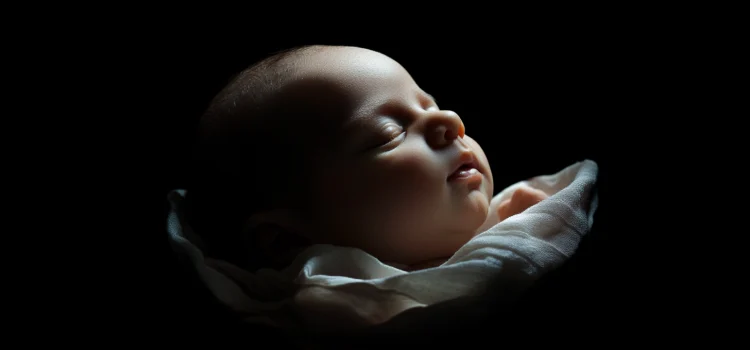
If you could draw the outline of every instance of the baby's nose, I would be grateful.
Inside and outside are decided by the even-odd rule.
[[[431,112],[429,123],[428,121],[427,140],[431,147],[436,148],[441,148],[450,145],[458,137],[463,138],[465,132],[465,128],[459,116],[454,111],[448,111],[443,110],[439,111]]]

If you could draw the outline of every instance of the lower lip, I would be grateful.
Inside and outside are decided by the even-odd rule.
[[[448,179],[449,182],[458,181],[466,181],[478,179],[481,180],[482,176],[480,172],[476,168],[472,168],[468,170],[463,170],[452,175]]]

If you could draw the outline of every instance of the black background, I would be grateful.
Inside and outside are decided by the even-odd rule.
[[[492,322],[542,322],[559,331],[577,330],[579,323],[565,321],[570,318],[586,319],[599,332],[619,333],[618,320],[629,315],[632,300],[618,297],[634,286],[634,264],[626,258],[621,220],[631,207],[614,185],[617,173],[631,165],[647,132],[637,127],[659,114],[649,106],[660,98],[660,84],[668,57],[661,55],[666,45],[657,37],[630,32],[622,27],[582,28],[551,26],[504,33],[484,32],[471,34],[451,33],[424,40],[396,35],[349,38],[341,34],[312,36],[244,38],[240,35],[165,35],[163,40],[148,40],[129,55],[141,67],[135,77],[141,81],[139,88],[129,92],[136,104],[144,106],[140,117],[149,135],[165,146],[148,160],[151,170],[145,173],[148,183],[157,185],[149,198],[162,206],[155,220],[163,226],[167,211],[166,192],[184,186],[188,178],[183,166],[188,159],[195,124],[210,100],[234,74],[275,51],[303,44],[353,45],[380,51],[401,63],[424,90],[435,96],[441,108],[454,110],[462,117],[468,133],[479,142],[490,160],[497,191],[514,182],[536,175],[553,173],[579,160],[592,159],[600,165],[600,206],[591,235],[583,241],[577,255],[554,274],[547,277],[517,307],[494,310],[489,304],[476,304],[490,311]],[[171,325],[180,329],[258,337],[271,334],[235,325],[190,273],[170,252],[163,227],[154,226],[154,236],[167,266],[150,281],[160,288],[148,288],[146,299],[158,316],[141,324]],[[437,324],[476,325],[447,315],[444,320],[436,319]],[[422,333],[439,332],[437,326]],[[460,336],[460,331],[442,336]]]
[[[435,342],[449,340],[505,346],[509,344],[642,344],[671,328],[678,333],[668,340],[692,340],[708,328],[686,316],[692,315],[713,324],[718,318],[704,317],[696,307],[700,303],[724,313],[740,309],[716,307],[716,301],[726,300],[727,282],[741,280],[742,273],[725,278],[718,273],[727,267],[727,241],[714,239],[715,223],[731,217],[706,214],[705,209],[728,207],[714,196],[723,189],[738,190],[732,168],[746,164],[739,143],[746,139],[735,104],[741,91],[741,29],[733,8],[709,9],[704,4],[624,5],[527,4],[525,9],[457,3],[411,5],[418,13],[407,13],[407,3],[318,4],[266,3],[250,2],[248,7],[186,4],[164,8],[125,5],[104,7],[35,4],[25,12],[10,7],[4,54],[6,76],[19,79],[6,105],[9,158],[22,158],[18,167],[8,165],[7,174],[22,173],[23,181],[5,181],[8,189],[21,192],[23,201],[7,200],[9,206],[27,213],[18,228],[7,224],[5,253],[16,255],[7,266],[25,277],[18,283],[9,283],[5,291],[21,293],[26,299],[5,298],[23,314],[13,324],[47,328],[25,340],[68,338],[121,343],[192,345],[209,337],[213,348],[228,348],[224,341],[241,340],[230,347],[266,346],[275,333],[237,325],[169,248],[166,231],[167,191],[185,186],[188,177],[185,168],[195,124],[213,95],[237,72],[274,51],[304,44],[343,44],[375,49],[400,61],[442,107],[457,111],[490,159],[498,190],[522,178],[554,172],[585,157],[598,162],[600,205],[591,234],[583,240],[576,255],[554,273],[547,276],[515,306],[491,304],[492,293],[465,308],[455,308],[415,329]],[[11,239],[28,238],[34,251],[28,254]],[[485,309],[489,318],[460,314],[463,309]],[[696,224],[702,218],[711,218],[711,228]],[[701,327],[697,332],[681,326],[688,322]],[[398,347],[404,345],[392,337],[383,339]],[[710,262],[719,262],[720,268],[707,270]],[[28,155],[33,148],[41,157]],[[713,240],[721,246],[707,248]]]

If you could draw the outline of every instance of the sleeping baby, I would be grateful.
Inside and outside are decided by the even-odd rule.
[[[204,278],[217,296],[236,310],[256,315],[265,313],[273,324],[282,324],[269,310],[296,309],[301,321],[320,324],[315,315],[333,315],[324,324],[370,324],[384,322],[405,309],[432,304],[460,294],[463,289],[430,283],[449,280],[443,272],[461,266],[461,274],[471,274],[472,262],[486,268],[513,268],[513,258],[489,240],[494,228],[513,224],[513,217],[518,215],[517,226],[530,207],[539,207],[577,179],[586,165],[595,173],[595,163],[585,160],[553,179],[542,177],[513,186],[493,197],[493,178],[488,160],[479,144],[466,134],[461,118],[454,112],[440,108],[429,94],[422,90],[402,66],[381,53],[357,47],[307,46],[275,54],[239,74],[215,97],[200,122],[195,161],[189,171],[193,179],[188,190],[180,193],[180,230],[196,234],[180,243],[194,245],[203,259]],[[529,235],[525,239],[532,255],[550,250],[538,259],[561,261],[572,253],[571,245]],[[577,237],[588,231],[593,210],[588,192],[580,194],[586,204],[582,214],[587,221],[577,232]],[[543,263],[532,262],[533,267],[519,267],[528,276],[545,267]],[[475,240],[483,246],[457,258]],[[393,296],[382,296],[382,291],[394,291]],[[547,245],[536,249],[534,240]],[[542,232],[546,226],[535,224]]]

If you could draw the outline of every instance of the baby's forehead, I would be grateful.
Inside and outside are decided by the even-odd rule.
[[[269,145],[282,144],[291,144],[295,147],[313,148],[329,142],[338,137],[338,133],[342,126],[351,118],[356,102],[344,87],[329,80],[304,77],[287,83],[265,102],[263,109],[268,111],[255,125],[255,134],[270,141]]]
[[[284,127],[308,134],[312,133],[328,138],[335,138],[350,124],[364,114],[396,96],[411,95],[420,90],[406,70],[393,60],[377,52],[356,48],[331,48],[301,59],[296,64],[294,75],[279,91],[273,103],[281,110],[287,111],[286,115],[294,117]]]
[[[282,110],[286,110],[296,124],[308,124],[312,127],[324,123],[329,126],[345,122],[358,107],[361,102],[360,96],[353,90],[335,80],[317,76],[308,76],[301,79],[296,79],[285,86],[277,97],[275,102]]]
[[[406,70],[397,62],[387,56],[374,51],[358,48],[344,47],[342,48],[333,48],[318,53],[301,62],[299,71],[299,79],[310,79],[316,81],[322,85],[333,87],[341,97],[345,97],[352,103],[356,102],[364,103],[377,95],[381,95],[389,91],[397,90],[407,86],[415,86],[416,84]],[[329,92],[325,88],[315,92],[325,93]]]

